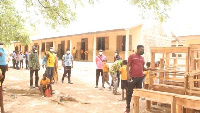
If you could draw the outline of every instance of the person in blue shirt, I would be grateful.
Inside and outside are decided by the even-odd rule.
[[[47,63],[46,53],[45,51],[45,54],[42,60],[42,67],[45,68],[46,71],[46,63],[47,65],[46,61]]]
[[[64,64],[62,64],[64,68],[64,72],[61,82],[62,80],[62,84],[64,82],[64,78],[68,73],[68,77],[67,75],[68,79],[68,83],[70,84],[74,84],[72,83],[70,77],[71,79],[71,68],[73,68],[73,57],[70,53],[70,51],[68,48],[66,51],[66,55],[65,53],[62,58],[62,63]]]
[[[4,46],[3,42],[0,42],[0,68],[2,72],[3,78],[1,80],[1,87],[3,83],[5,78],[5,74],[7,69],[6,58],[6,54],[3,48],[4,48]]]

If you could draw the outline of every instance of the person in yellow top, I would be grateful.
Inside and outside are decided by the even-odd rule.
[[[54,83],[52,81],[52,79],[54,72],[55,61],[55,57],[53,47],[50,47],[50,53],[49,51],[47,55],[46,56],[47,61],[46,59],[47,63],[46,64],[46,70],[47,76],[50,80],[50,83]]]
[[[122,66],[119,71],[120,71],[121,75],[121,83],[122,95],[122,99],[120,100],[126,100],[126,97],[124,97],[124,88],[126,91],[126,96],[127,94],[128,84],[127,77],[127,73],[126,69],[127,65],[127,60],[123,60],[122,65]]]
[[[51,93],[52,96],[52,88],[50,83],[50,79],[48,78],[47,77],[46,72],[45,74],[44,72],[43,77],[40,82],[40,87],[39,88],[41,92],[43,98],[44,96],[44,94],[46,89],[50,89]]]
[[[108,83],[109,79],[109,72],[108,74],[109,70],[109,64],[108,66],[107,61],[105,58],[103,61],[103,82],[102,87],[105,88],[104,86],[105,82],[109,85],[109,89],[111,90],[111,86],[109,82]]]
[[[74,60],[76,60],[76,56],[77,50],[76,51],[75,47],[73,47],[73,52],[72,50]]]
[[[145,77],[144,80],[144,84],[143,85],[144,89],[148,89],[149,81],[149,75],[148,71],[144,71],[143,73]],[[150,62],[147,62],[146,65],[147,69],[150,68]]]

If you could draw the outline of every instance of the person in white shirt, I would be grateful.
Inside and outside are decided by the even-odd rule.
[[[20,55],[20,68],[23,68],[23,62],[24,56],[22,52],[21,51],[19,57]]]

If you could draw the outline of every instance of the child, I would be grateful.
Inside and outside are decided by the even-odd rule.
[[[41,92],[42,96],[43,98],[44,96],[44,92],[45,94],[46,89],[50,89],[51,93],[52,96],[52,88],[50,84],[50,80],[51,79],[47,78],[46,72],[45,74],[44,72],[43,77],[40,82],[40,87],[39,88]]]
[[[105,81],[109,86],[110,91],[111,90],[111,86],[109,82],[108,83],[109,79],[109,73],[108,75],[109,69],[109,65],[107,64],[107,60],[105,58],[103,61],[104,65],[103,66],[103,82],[102,87],[105,88],[104,85]]]
[[[121,83],[122,95],[122,99],[120,100],[126,100],[126,97],[124,99],[124,88],[126,91],[126,95],[127,95],[128,82],[127,79],[127,73],[126,69],[127,65],[127,60],[123,60],[122,65],[121,69],[120,67],[121,79]]]
[[[148,71],[144,71],[143,73],[145,76],[144,87],[143,85],[144,89],[148,89],[149,81],[149,75]],[[150,68],[150,62],[147,62],[146,65],[147,69]]]

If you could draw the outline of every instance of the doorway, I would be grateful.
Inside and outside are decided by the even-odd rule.
[[[63,54],[64,56],[65,50],[65,41],[61,41],[61,44],[58,44],[57,55],[59,59],[62,59]]]
[[[88,38],[82,38],[81,41],[81,59],[84,60],[88,60]]]

